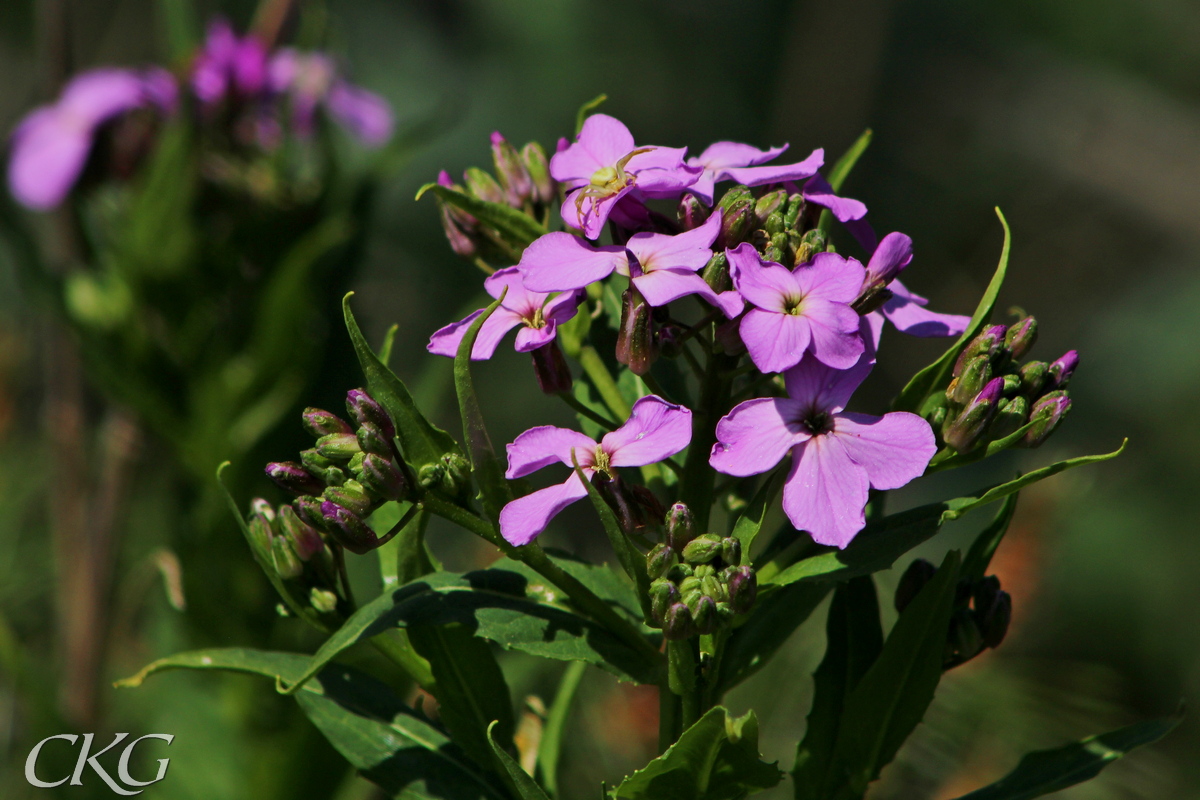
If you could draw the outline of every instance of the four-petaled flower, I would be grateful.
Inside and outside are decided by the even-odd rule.
[[[531,291],[523,284],[521,274],[515,266],[495,272],[484,281],[485,290],[494,298],[504,297],[502,303],[482,325],[472,350],[471,360],[486,360],[492,357],[500,341],[508,331],[519,325],[523,325],[516,338],[515,349],[519,352],[530,352],[551,342],[556,336],[557,326],[573,318],[583,297],[583,292],[567,291],[549,300],[549,294]],[[450,357],[456,356],[459,346],[469,327],[485,310],[481,308],[460,321],[444,327],[433,334],[427,347],[429,352]]]
[[[570,226],[582,230],[587,238],[596,239],[617,202],[631,193],[649,198],[677,196],[700,176],[702,169],[689,167],[682,162],[687,148],[669,148],[653,146],[637,147],[628,128],[614,117],[595,113],[586,120],[575,142],[554,155],[550,161],[550,174],[570,191],[561,208],[562,219]]]
[[[763,262],[752,244],[744,243],[728,253],[730,272],[738,292],[753,307],[741,318],[739,333],[756,367],[763,372],[780,372],[799,363],[810,350],[816,360],[836,368],[850,368],[865,350],[859,332],[859,315],[850,306],[860,293],[866,271],[859,262],[831,253],[819,253],[809,262],[790,270],[775,262]]]
[[[525,251],[518,265],[524,277],[526,287],[538,291],[581,289],[615,272],[628,277],[650,306],[659,307],[688,294],[697,294],[731,318],[739,314],[744,305],[736,292],[717,293],[697,274],[712,258],[711,245],[720,231],[721,215],[715,212],[702,226],[674,236],[646,232],[634,234],[624,246],[592,246],[576,236],[561,232],[547,234],[534,241]]]
[[[937,449],[931,425],[915,414],[894,411],[881,417],[843,411],[847,401],[874,364],[865,357],[853,369],[838,371],[809,358],[784,374],[789,398],[760,398],[741,403],[718,423],[709,465],[721,473],[744,477],[771,471],[790,450],[793,458],[783,491],[783,509],[796,529],[808,531],[816,543],[844,548],[865,525],[864,511],[870,487],[883,490],[901,487],[922,474]]]
[[[633,405],[629,418],[619,429],[606,434],[599,443],[579,432],[553,426],[540,426],[520,434],[507,448],[509,465],[506,474],[509,479],[521,478],[556,462],[572,468],[576,462],[589,480],[598,472],[611,476],[615,468],[643,466],[661,461],[683,450],[691,439],[691,411],[650,394],[640,399]],[[549,520],[570,504],[586,496],[587,489],[573,472],[565,482],[542,489],[508,503],[501,511],[499,522],[502,536],[515,547],[529,543],[547,527]]]
[[[807,179],[815,175],[824,162],[824,150],[819,148],[815,150],[803,161],[791,164],[761,166],[784,152],[788,145],[762,150],[746,144],[725,141],[712,144],[700,156],[688,158],[687,166],[703,168],[703,172],[696,182],[686,189],[709,205],[713,204],[715,184],[729,179],[745,186],[755,186]]]

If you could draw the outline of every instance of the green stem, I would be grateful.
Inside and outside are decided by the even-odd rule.
[[[710,513],[714,495],[715,472],[709,466],[708,459],[715,440],[715,429],[717,421],[728,410],[731,390],[731,381],[721,375],[735,364],[737,360],[724,354],[712,353],[707,357],[704,377],[702,381],[700,399],[693,417],[693,433],[684,467],[682,479],[681,498],[691,509],[698,531],[707,531]]]
[[[680,696],[671,691],[670,687],[665,680],[659,687],[659,728],[658,751],[660,755],[678,739],[682,732],[682,706]]]
[[[592,345],[584,345],[579,351],[578,360],[602,399],[618,420],[624,420],[628,418],[630,411],[630,406],[625,401],[618,388],[617,384],[608,370],[599,354]]]
[[[667,645],[668,663],[668,686],[671,692],[679,698],[681,712],[679,725],[681,732],[686,730],[698,720],[701,714],[701,706],[697,682],[697,667],[696,638],[692,637],[687,639],[668,641]]]
[[[568,392],[561,392],[557,395],[579,414],[591,420],[606,430],[611,431],[617,429],[618,425],[582,403],[582,402]]]

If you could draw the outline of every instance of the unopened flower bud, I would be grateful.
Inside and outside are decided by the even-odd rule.
[[[680,593],[678,587],[668,580],[660,579],[651,583],[649,590],[652,618],[662,626],[669,608],[680,601]]]
[[[540,389],[546,394],[555,394],[571,391],[573,383],[571,371],[557,343],[556,338],[546,344],[531,351],[531,356],[535,375]]]
[[[946,443],[961,454],[969,452],[981,438],[993,418],[1003,385],[1003,378],[993,378],[979,393],[956,417],[943,428],[943,437]]]
[[[702,271],[701,276],[710,287],[717,293],[728,291],[732,286],[727,257],[723,250],[714,254]]]
[[[755,214],[757,225],[772,234],[777,233],[784,230],[784,213],[788,198],[786,190],[780,189],[765,194],[756,201],[755,208]],[[768,220],[777,213],[779,218],[768,225]]]
[[[324,490],[325,483],[311,473],[300,464],[293,462],[273,462],[266,465],[265,470],[266,475],[277,485],[284,490],[296,495],[308,495],[317,494]]]
[[[683,578],[678,584],[682,602],[693,608],[697,600],[702,593],[702,578],[694,575]]]
[[[992,378],[991,364],[988,355],[979,355],[967,362],[959,375],[953,379],[947,390],[947,396],[949,400],[960,405],[966,405],[987,385]]]
[[[754,228],[757,221],[754,213],[755,199],[747,187],[738,185],[728,190],[718,203],[718,207],[723,211],[721,230],[714,245],[714,249],[719,250],[735,247],[744,240]]]
[[[327,487],[322,495],[325,500],[336,503],[360,516],[365,516],[369,514],[374,504],[360,483],[351,480],[339,487]]]
[[[676,502],[667,512],[665,522],[667,544],[678,553],[682,553],[685,547],[695,536],[695,529],[694,518],[690,509],[687,505],[681,502]]]
[[[547,156],[541,145],[536,142],[529,142],[521,149],[521,157],[530,176],[532,184],[534,197],[540,204],[547,204],[554,200],[557,192],[556,183],[550,175]]]
[[[683,581],[690,577],[694,576],[694,567],[685,563],[678,563],[671,567],[666,576],[669,580],[681,585]]]
[[[701,589],[702,593],[716,601],[728,601],[727,587],[719,580],[715,574],[711,574],[701,579]]]
[[[1000,377],[1004,378],[1004,383],[1002,391],[1002,396],[1006,398],[1010,398],[1015,396],[1020,393],[1022,382],[1019,374],[1012,373],[1008,373]]]
[[[364,452],[386,457],[391,457],[391,445],[377,425],[369,422],[364,422],[359,427],[356,433],[356,437],[359,448]]]
[[[271,540],[271,562],[277,575],[284,580],[297,579],[303,572],[303,564],[286,539],[282,537],[276,537]]]
[[[684,547],[682,555],[685,561],[694,565],[709,562],[721,553],[722,545],[722,538],[715,534],[707,533],[696,537]]]
[[[515,208],[521,208],[533,196],[533,185],[531,176],[524,162],[516,150],[497,130],[491,134],[491,146],[496,173],[504,190],[508,204]]]
[[[449,453],[442,456],[441,462],[444,467],[442,475],[442,488],[449,494],[456,494],[469,485],[471,477],[471,468],[470,463],[463,455]]]
[[[768,242],[763,251],[763,260],[781,264],[786,262],[789,245],[789,237],[784,231],[770,235]],[[774,219],[780,215],[776,214],[770,219]]]
[[[396,433],[395,428],[390,416],[383,407],[364,390],[360,388],[348,391],[346,401],[347,409],[351,417],[360,425],[367,423],[375,424],[382,433],[383,437],[390,443],[395,437]]]
[[[302,522],[320,531],[326,530],[324,517],[321,511],[322,500],[318,497],[307,496],[297,498],[292,504],[294,511]]]
[[[1011,326],[1006,332],[1004,344],[1013,360],[1019,360],[1033,347],[1037,338],[1037,322],[1032,316],[1027,316]]]
[[[440,218],[444,233],[454,253],[460,257],[470,259],[475,257],[479,251],[469,231],[452,212],[452,208],[438,197],[437,204]]]
[[[324,548],[323,540],[317,530],[300,519],[293,507],[289,505],[283,505],[279,511],[279,529],[301,561],[307,562]]]
[[[647,555],[647,572],[651,580],[656,580],[665,575],[676,562],[677,557],[674,551],[665,544],[658,544]]]
[[[1038,361],[1032,361],[1020,367],[1021,391],[1027,398],[1034,399],[1040,395],[1047,379],[1049,366],[1046,362]]]
[[[685,603],[679,602],[669,607],[664,617],[663,626],[664,636],[668,639],[674,640],[687,639],[695,633],[695,627],[691,610]]]
[[[1007,328],[1003,325],[995,325],[985,329],[969,342],[960,354],[957,360],[952,374],[956,377],[961,375],[966,364],[979,356],[983,355],[995,361],[995,357],[1003,346]]]
[[[352,434],[329,434],[317,440],[316,449],[321,455],[331,459],[342,460],[347,460],[360,451],[360,447],[356,435]]]
[[[698,227],[708,219],[711,211],[696,196],[690,193],[685,193],[678,204],[677,211],[677,218],[683,231],[693,230]]]
[[[1010,399],[1002,399],[997,407],[997,411],[989,432],[990,437],[994,440],[1002,439],[1013,434],[1025,424],[1028,418],[1029,404],[1024,396],[1018,396]]]
[[[702,595],[697,602],[693,614],[693,620],[696,632],[703,635],[714,633],[719,622],[719,617],[714,598],[708,595]]]
[[[337,596],[330,590],[313,587],[310,593],[310,603],[314,609],[321,613],[331,613],[335,611],[337,606]]]
[[[999,646],[1005,637],[1011,621],[1012,607],[1011,596],[1006,592],[1000,591],[989,609],[979,617],[978,622],[984,645],[990,648],[995,648]]]
[[[919,557],[912,562],[903,574],[895,590],[894,603],[897,612],[902,612],[933,577],[936,572],[936,567],[929,561]]]
[[[247,522],[247,527],[252,545],[259,557],[266,561],[270,561],[271,543],[276,537],[273,509],[269,515],[262,510],[263,505],[269,510],[270,506],[264,501],[256,500],[252,507],[252,513]]]
[[[949,638],[949,643],[960,662],[969,660],[980,653],[984,645],[982,635],[976,623],[971,614],[964,610],[955,614],[951,622]]]
[[[815,255],[826,251],[828,246],[825,234],[818,228],[814,228],[803,235],[795,253],[794,264],[798,265],[810,262]]]
[[[1042,444],[1054,431],[1070,411],[1072,403],[1068,393],[1060,390],[1045,395],[1034,402],[1029,414],[1029,419],[1032,424],[1030,428],[1022,438],[1019,444],[1025,447],[1036,447]]]
[[[653,332],[652,307],[648,305],[636,289],[630,288],[623,293],[622,314],[615,355],[618,362],[627,365],[632,372],[638,375],[645,375],[658,354]]]
[[[794,193],[789,196],[784,215],[784,224],[790,230],[796,230],[799,222],[804,212],[806,204],[802,193]]]
[[[732,572],[727,579],[727,590],[730,605],[737,614],[745,614],[752,608],[755,602],[757,593],[757,579],[754,570],[749,566],[732,567]]]
[[[403,473],[394,465],[390,458],[374,454],[367,454],[363,460],[359,474],[362,486],[371,494],[384,501],[400,501],[408,495],[408,485]]]
[[[468,192],[477,198],[485,201],[500,204],[506,204],[506,198],[504,190],[492,175],[479,168],[471,167],[464,174],[464,180]]]
[[[741,561],[742,549],[740,541],[733,537],[728,537],[722,540],[721,557],[724,562],[728,565],[738,565]]]
[[[356,514],[337,503],[327,500],[321,503],[321,512],[325,522],[325,528],[338,544],[359,555],[365,554],[378,546],[378,539],[373,530]]]
[[[423,489],[431,490],[441,487],[444,478],[445,468],[441,463],[434,462],[423,465],[419,468],[417,476],[418,482]]]
[[[1043,388],[1046,392],[1065,388],[1078,364],[1079,358],[1077,351],[1071,350],[1049,365],[1047,382]]]
[[[353,434],[353,428],[345,421],[331,412],[313,407],[307,407],[302,414],[302,424],[306,431],[317,439],[330,434]]]

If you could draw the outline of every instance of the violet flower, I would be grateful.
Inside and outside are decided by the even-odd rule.
[[[349,83],[340,76],[332,58],[322,53],[303,53],[286,47],[275,54],[268,65],[271,90],[287,94],[291,100],[293,125],[301,135],[310,135],[313,128],[316,109],[322,105],[334,120],[365,144],[372,146],[382,145],[390,138],[393,128],[393,117],[389,104],[379,95]]]
[[[594,114],[586,120],[576,141],[564,148],[560,141],[559,150],[550,160],[550,175],[563,183],[569,192],[561,209],[562,218],[568,225],[582,230],[587,238],[596,240],[617,201],[628,195],[651,197],[674,197],[695,182],[703,170],[683,164],[686,148],[637,147],[632,135],[624,124],[609,115]]]
[[[581,289],[616,272],[627,277],[650,306],[659,307],[688,294],[697,294],[731,318],[739,314],[744,305],[736,292],[716,293],[697,273],[712,257],[711,245],[720,232],[721,214],[715,212],[703,225],[675,236],[645,232],[634,234],[624,246],[592,246],[578,237],[564,232],[546,234],[533,242],[524,252],[517,266],[524,276],[526,287],[535,291],[549,291]]]
[[[793,462],[783,490],[783,509],[797,530],[807,530],[817,543],[844,548],[865,525],[864,511],[870,487],[887,490],[901,487],[922,474],[938,448],[931,427],[919,415],[893,411],[880,417],[843,411],[848,400],[874,364],[865,357],[850,370],[838,371],[809,358],[783,375],[789,398],[760,398],[741,403],[718,422],[709,464],[719,472],[740,477],[769,472],[790,450]]]
[[[484,288],[495,299],[504,295],[503,302],[482,325],[472,350],[471,360],[486,360],[492,357],[499,343],[507,332],[518,326],[523,326],[516,336],[515,349],[519,352],[530,352],[548,344],[556,337],[557,326],[574,317],[583,298],[583,292],[567,291],[549,300],[549,294],[530,291],[523,283],[518,267],[509,267],[495,272],[484,281]],[[486,309],[479,309],[460,321],[444,327],[433,334],[427,346],[429,352],[450,357],[456,357],[459,346],[469,327]]]
[[[835,368],[848,368],[855,364],[864,351],[858,314],[850,306],[860,292],[866,271],[859,262],[831,253],[820,253],[810,261],[791,270],[773,262],[764,262],[751,244],[744,243],[727,252],[733,282],[740,295],[753,306],[742,318],[738,331],[756,367],[763,372],[780,372],[801,362],[806,352],[811,352],[817,360]]]
[[[711,206],[714,199],[715,184],[722,181],[731,180],[746,186],[758,186],[768,184],[802,180],[814,176],[824,163],[824,150],[819,148],[815,150],[804,160],[793,164],[781,165],[759,166],[783,153],[789,145],[760,150],[746,144],[724,141],[711,144],[700,156],[688,158],[687,166],[703,168],[703,172],[697,181],[686,189]]]
[[[69,81],[56,101],[33,110],[19,124],[12,137],[8,176],[10,191],[21,204],[36,210],[49,210],[63,201],[83,171],[98,129],[105,123],[127,112],[146,106],[156,107],[165,113],[174,107],[176,90],[173,79],[163,70],[156,68],[140,71],[117,68],[101,68],[80,73]]]
[[[969,324],[970,318],[962,315],[944,314],[926,310],[927,299],[909,291],[896,277],[912,261],[912,239],[905,234],[894,232],[884,237],[875,249],[869,261],[863,287],[863,292],[886,287],[892,296],[878,309],[865,317],[872,331],[873,339],[877,342],[885,319],[903,333],[921,337],[947,337],[960,335]]]
[[[267,87],[268,65],[268,50],[253,32],[240,39],[226,19],[218,18],[210,22],[204,44],[193,63],[191,78],[192,92],[203,106],[213,106],[232,96],[242,99],[256,99]]]
[[[683,450],[689,444],[691,436],[691,412],[685,407],[669,403],[656,395],[640,398],[633,406],[628,420],[618,429],[606,434],[599,443],[579,432],[553,426],[535,427],[519,435],[507,448],[509,465],[505,476],[510,479],[522,478],[557,461],[573,469],[572,455],[589,481],[598,471],[611,477],[615,468],[645,466],[665,459]],[[528,544],[546,528],[550,520],[568,505],[586,496],[587,489],[573,472],[564,482],[537,491],[508,503],[502,510],[499,518],[501,533],[507,541],[515,546]]]

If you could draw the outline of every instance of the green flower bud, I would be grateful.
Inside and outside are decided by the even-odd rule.
[[[270,562],[272,542],[276,535],[273,510],[269,515],[263,511],[264,501],[256,501],[252,508],[256,508],[247,521],[251,544],[259,558],[266,562]],[[265,509],[271,509],[268,504]]]
[[[360,473],[360,482],[369,494],[382,501],[400,501],[408,495],[408,485],[404,476],[389,458],[369,453],[364,459]]]
[[[1008,329],[1005,335],[1004,345],[1013,360],[1019,360],[1032,348],[1037,338],[1037,322],[1032,316],[1026,316]]]
[[[796,230],[798,223],[802,216],[806,205],[805,201],[801,193],[796,193],[789,196],[788,201],[784,215],[784,223],[787,229]]]
[[[433,462],[421,466],[418,471],[418,482],[425,490],[432,490],[441,487],[445,476],[446,468],[442,463]]]
[[[991,379],[992,371],[989,357],[985,355],[979,355],[966,363],[963,370],[951,383],[946,392],[948,399],[960,405],[965,405],[973,399]]]
[[[547,156],[541,145],[536,142],[529,142],[521,149],[521,157],[531,178],[534,190],[534,197],[538,203],[547,204],[554,200],[557,193],[557,184],[550,175]]]
[[[457,494],[470,484],[471,474],[470,462],[463,456],[458,454],[446,454],[440,459],[445,468],[442,477],[442,487],[449,494]]]
[[[321,511],[321,499],[309,496],[296,498],[292,505],[297,515],[302,522],[319,531],[326,530],[324,517]]]
[[[727,579],[727,592],[730,606],[735,613],[742,614],[748,613],[755,603],[757,592],[757,581],[756,574],[750,566],[732,567],[732,572]]]
[[[1033,405],[1030,411],[1029,418],[1032,425],[1020,442],[1021,446],[1028,447],[1038,447],[1053,433],[1070,411],[1072,403],[1070,398],[1066,391],[1059,390],[1051,392],[1038,399]]]
[[[306,562],[324,549],[324,543],[317,530],[300,519],[293,507],[288,504],[280,508],[278,517],[280,530],[300,560]]]
[[[721,557],[724,562],[729,565],[737,565],[741,563],[742,548],[739,540],[732,537],[728,537],[722,540]]]
[[[670,568],[667,574],[667,578],[679,585],[685,579],[694,575],[694,567],[685,563],[679,563]]]
[[[755,208],[755,214],[757,225],[765,229],[772,234],[782,231],[784,227],[784,213],[788,198],[786,190],[780,189],[765,194],[756,201]],[[777,223],[773,224],[768,221],[774,215],[778,215]]]
[[[1028,402],[1024,396],[1018,396],[1010,399],[1002,399],[997,406],[997,411],[989,432],[990,438],[994,440],[1002,439],[1014,433],[1027,422],[1029,406]]]
[[[468,192],[478,198],[492,203],[507,204],[504,190],[492,175],[479,168],[472,167],[467,169],[464,175],[464,179]]]
[[[678,587],[673,583],[664,579],[659,579],[650,584],[649,590],[651,605],[651,616],[660,626],[664,623],[667,612],[671,606],[679,602],[681,597]]]
[[[356,442],[363,452],[379,455],[391,459],[391,448],[390,444],[379,427],[369,422],[365,422],[357,429]]]
[[[686,597],[687,595],[702,591],[702,580],[699,576],[691,575],[678,582],[680,593]]]
[[[986,328],[966,345],[958,357],[952,373],[955,377],[960,376],[968,362],[980,356],[986,356],[995,363],[1004,343],[1007,327],[1002,325],[997,325]]]
[[[352,434],[330,434],[323,436],[317,440],[317,451],[326,458],[338,460],[347,460],[360,451],[360,447],[356,435]]]
[[[723,250],[714,254],[702,271],[701,274],[706,283],[716,292],[720,293],[729,290],[732,286],[726,254]]]
[[[335,541],[350,551],[360,555],[367,553],[379,545],[378,538],[372,529],[355,513],[335,502],[327,500],[321,504],[321,512],[325,520],[325,528]]]
[[[335,503],[351,511],[358,516],[365,516],[369,514],[374,504],[362,485],[356,481],[351,480],[339,487],[328,487],[323,494],[324,499]]]
[[[328,411],[312,407],[306,407],[302,414],[302,424],[306,431],[316,438],[332,434],[348,434],[353,432],[351,426],[339,417]]]
[[[719,206],[723,212],[721,231],[717,238],[714,249],[721,250],[735,247],[745,239],[755,227],[757,221],[754,211],[756,201],[748,188],[740,185],[732,188],[719,200]]]
[[[271,561],[277,575],[284,580],[291,580],[299,577],[303,571],[303,564],[284,537],[276,537],[271,540]]]
[[[532,178],[526,166],[515,148],[497,132],[491,134],[491,145],[496,173],[503,188],[509,205],[518,209],[531,199],[533,192]]]
[[[701,579],[701,589],[703,594],[715,600],[728,601],[727,587],[713,574],[709,574]]]
[[[800,245],[796,249],[794,264],[799,265],[809,262],[817,254],[827,251],[828,245],[825,235],[818,227],[803,234]]]
[[[321,613],[332,613],[336,610],[337,604],[337,596],[332,592],[328,590],[313,587],[310,593],[310,602],[313,608]]]
[[[719,617],[716,606],[716,602],[711,596],[702,595],[699,599],[693,612],[693,621],[696,632],[703,635],[713,633],[719,623]]]
[[[695,627],[691,610],[686,604],[680,602],[670,606],[665,615],[663,625],[664,636],[671,640],[679,640],[688,638],[695,634]]]
[[[665,575],[676,562],[677,558],[676,554],[671,548],[664,544],[658,544],[647,555],[647,572],[651,580],[656,580]]]
[[[684,548],[695,536],[695,529],[694,518],[688,506],[680,501],[671,506],[666,515],[665,523],[667,544],[677,552],[682,552]]]
[[[1048,363],[1039,361],[1034,361],[1021,366],[1019,371],[1021,379],[1021,391],[1027,398],[1034,399],[1040,395],[1048,377]]]
[[[722,540],[718,535],[709,533],[697,537],[687,544],[683,551],[683,557],[686,562],[693,564],[701,564],[712,560],[721,552]]]
[[[961,454],[970,452],[982,438],[994,416],[1003,383],[1002,379],[996,378],[990,381],[952,421],[948,421],[942,431],[944,441],[957,452]]]

